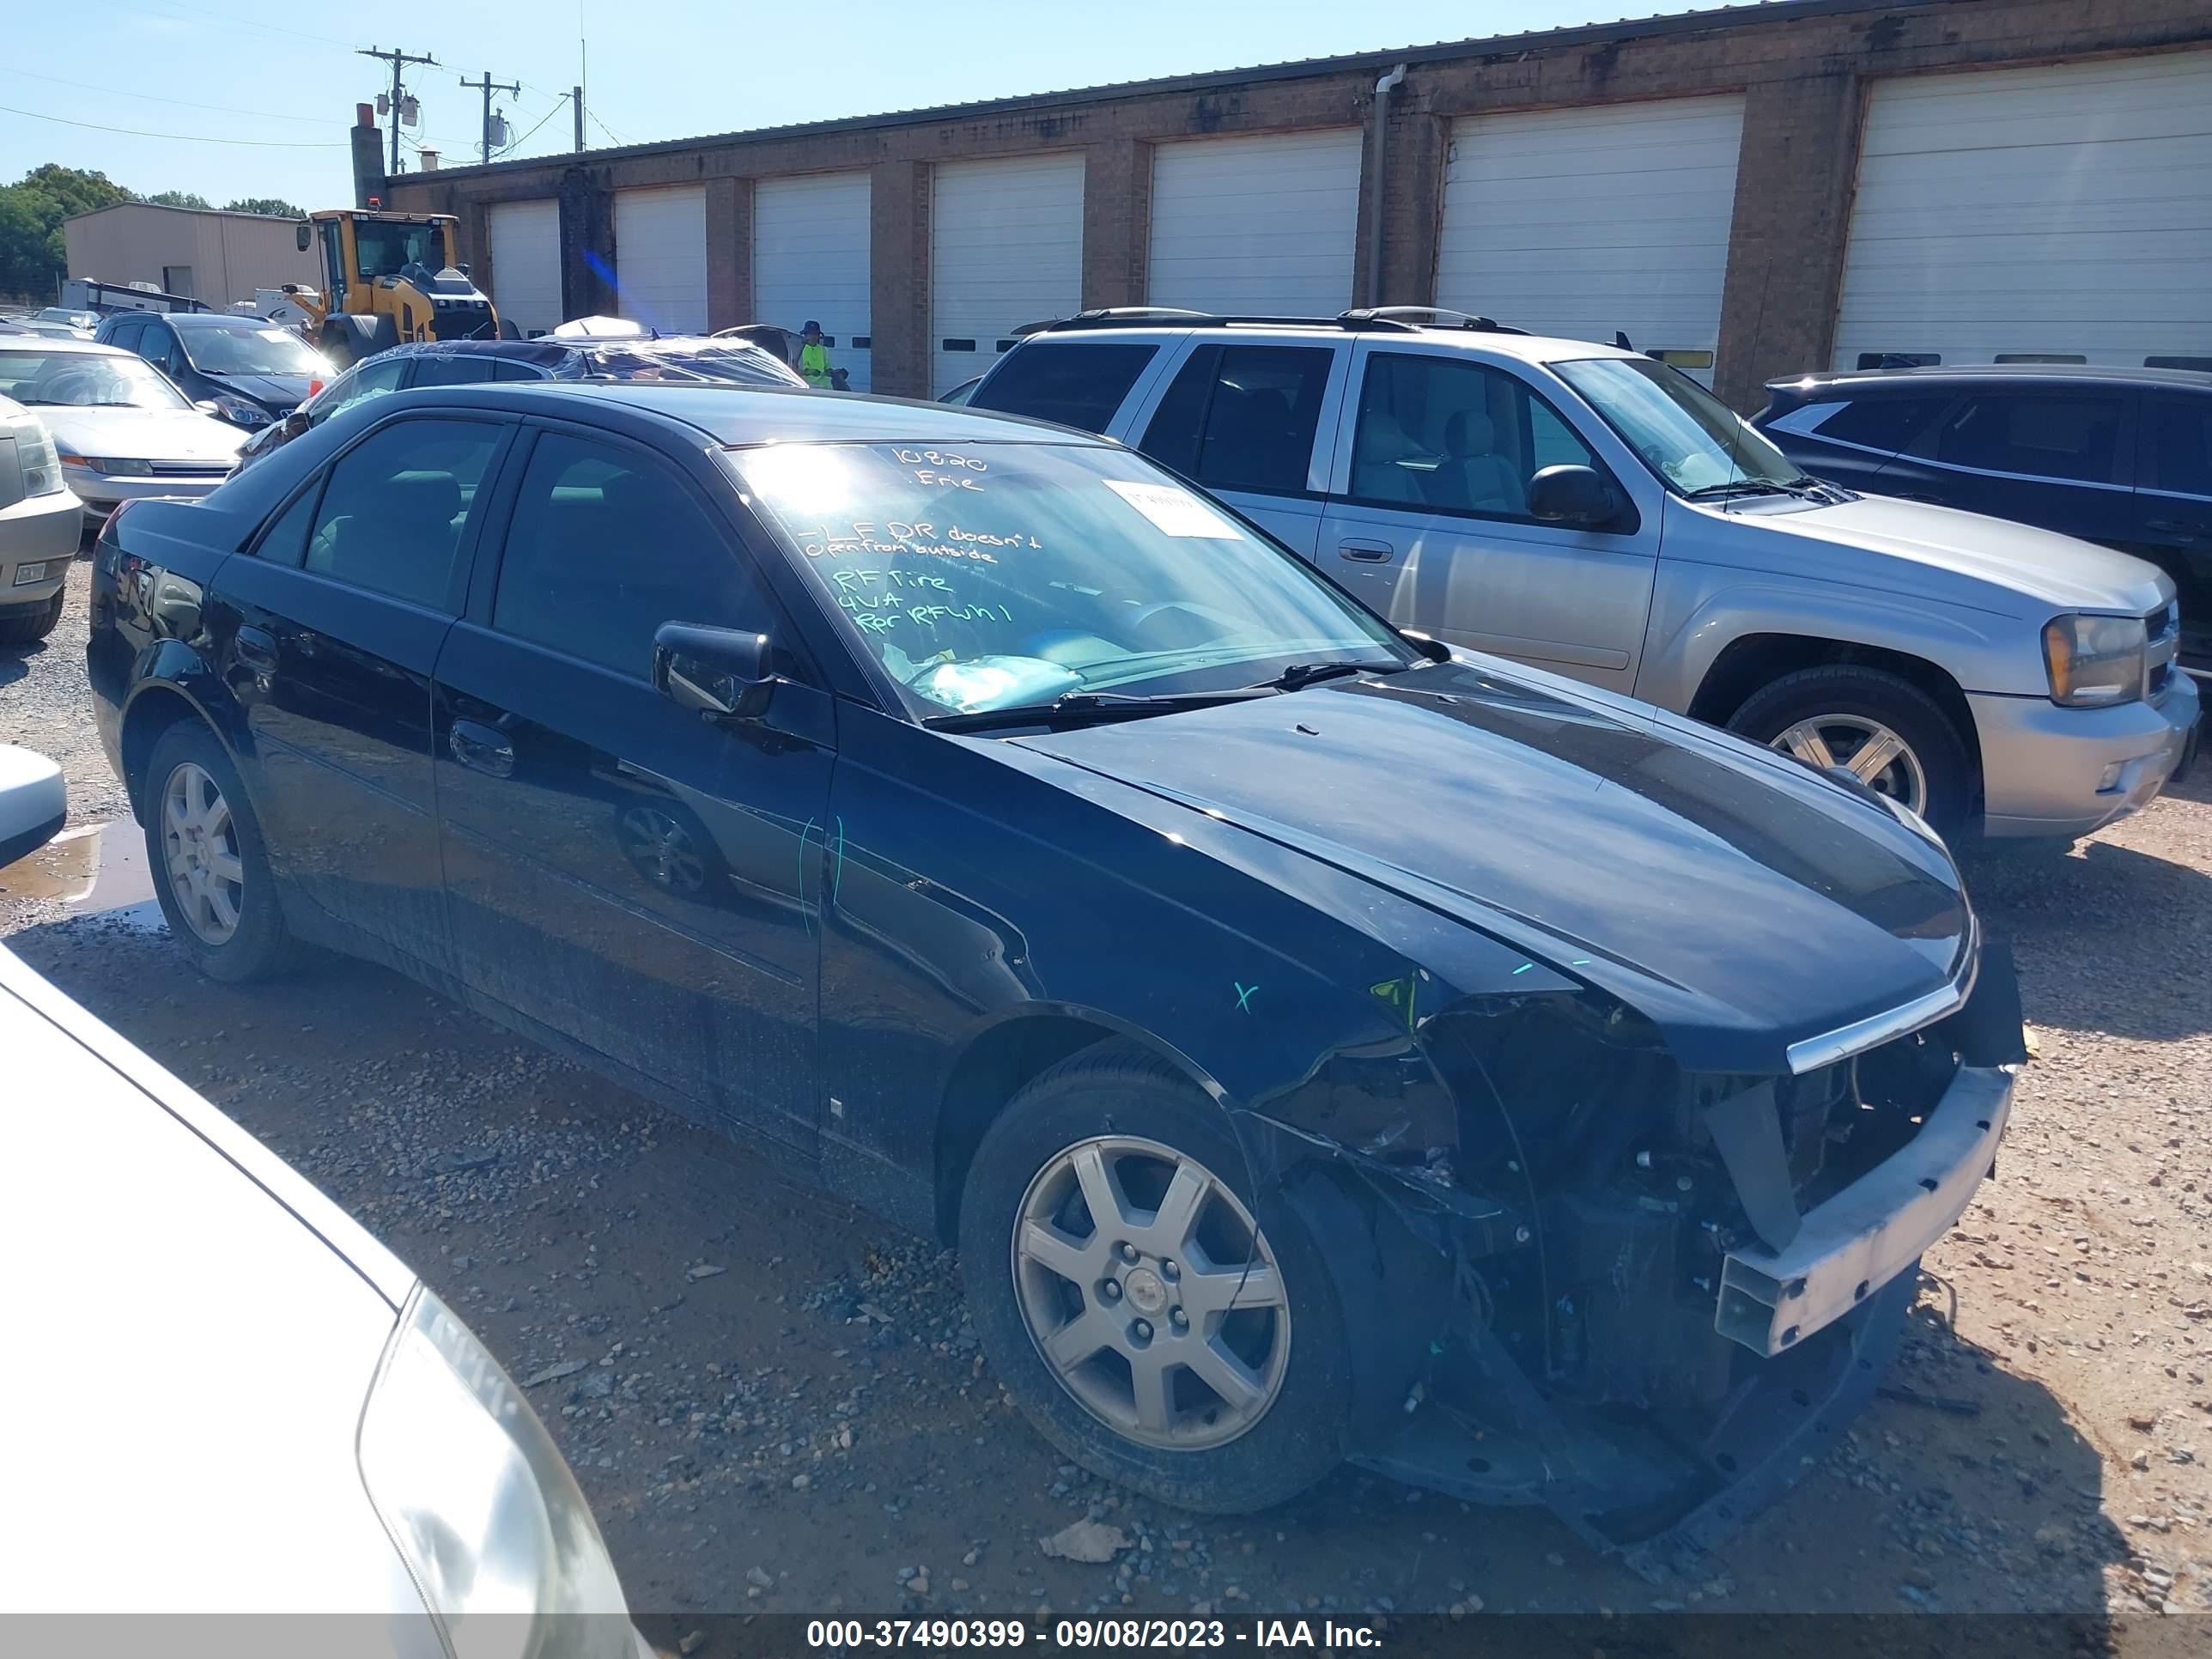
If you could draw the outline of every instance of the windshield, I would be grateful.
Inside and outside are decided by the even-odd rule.
[[[365,278],[399,276],[413,266],[429,276],[446,265],[442,227],[433,222],[388,222],[361,220],[355,224],[358,275]]]
[[[1249,685],[1316,659],[1398,666],[1414,659],[1377,619],[1320,580],[1307,566],[1137,456],[1114,449],[1040,445],[779,445],[732,453],[731,463],[828,601],[922,717],[1035,704],[1079,690],[1157,696]]]
[[[178,328],[177,332],[189,362],[201,372],[214,374],[273,374],[302,376],[328,375],[331,368],[322,356],[289,331],[271,326]]]
[[[1577,360],[1554,363],[1553,368],[1669,488],[1683,495],[1742,482],[1795,486],[1812,482],[1771,443],[1705,388],[1674,368],[1647,357]]]
[[[13,349],[0,350],[0,392],[23,404],[65,407],[135,407],[163,410],[190,409],[191,404],[164,375],[146,362],[122,352],[47,351]]]

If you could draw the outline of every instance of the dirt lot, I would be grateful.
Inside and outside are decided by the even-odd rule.
[[[1157,1611],[1624,1609],[2199,1611],[2212,1607],[2212,793],[2205,779],[2052,863],[1978,863],[1969,872],[1990,932],[2015,942],[2035,1046],[1996,1180],[1934,1254],[1893,1394],[1787,1499],[1714,1554],[1702,1578],[1656,1587],[1589,1552],[1546,1516],[1480,1510],[1345,1473],[1287,1509],[1249,1521],[1198,1520],[1107,1488],[1058,1461],[1006,1402],[975,1348],[951,1262],[929,1244],[774,1177],[726,1144],[379,969],[334,962],[295,982],[244,992],[198,981],[141,912],[101,917],[0,878],[0,930],[12,948],[291,1159],[429,1279],[526,1382],[585,1483],[637,1608],[653,1611],[1081,1611],[1106,1602]],[[70,770],[76,823],[123,817],[84,700],[82,564],[64,626],[44,650],[0,653],[0,738],[53,753]],[[1088,1515],[1123,1528],[1135,1544],[1109,1565],[1047,1559],[1037,1540]]]

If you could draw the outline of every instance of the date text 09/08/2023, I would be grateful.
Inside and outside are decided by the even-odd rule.
[[[1269,1619],[1230,1621],[1216,1619],[1064,1619],[1033,1626],[1024,1620],[816,1620],[806,1624],[806,1642],[809,1649],[930,1648],[1016,1649],[1032,1644],[1059,1649],[1321,1648],[1377,1650],[1384,1644],[1381,1632],[1374,1626],[1334,1620]]]

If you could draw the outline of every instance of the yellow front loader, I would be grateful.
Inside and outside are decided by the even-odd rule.
[[[401,342],[517,337],[513,326],[501,324],[489,298],[476,288],[455,258],[457,220],[450,214],[413,215],[368,209],[319,210],[297,226],[297,245],[303,252],[319,245],[324,282],[319,297],[291,287],[285,291],[309,318],[308,333],[341,368]]]

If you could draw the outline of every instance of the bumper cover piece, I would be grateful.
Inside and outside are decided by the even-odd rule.
[[[2015,1080],[2008,1072],[1993,1067],[1962,1066],[1915,1138],[1887,1159],[1803,1216],[1797,1233],[1781,1251],[1747,1247],[1729,1252],[1723,1265],[1714,1323],[1720,1334],[1763,1356],[1777,1355],[1841,1317],[1901,1273],[1955,1223],[1991,1166],[2009,1114]]]

